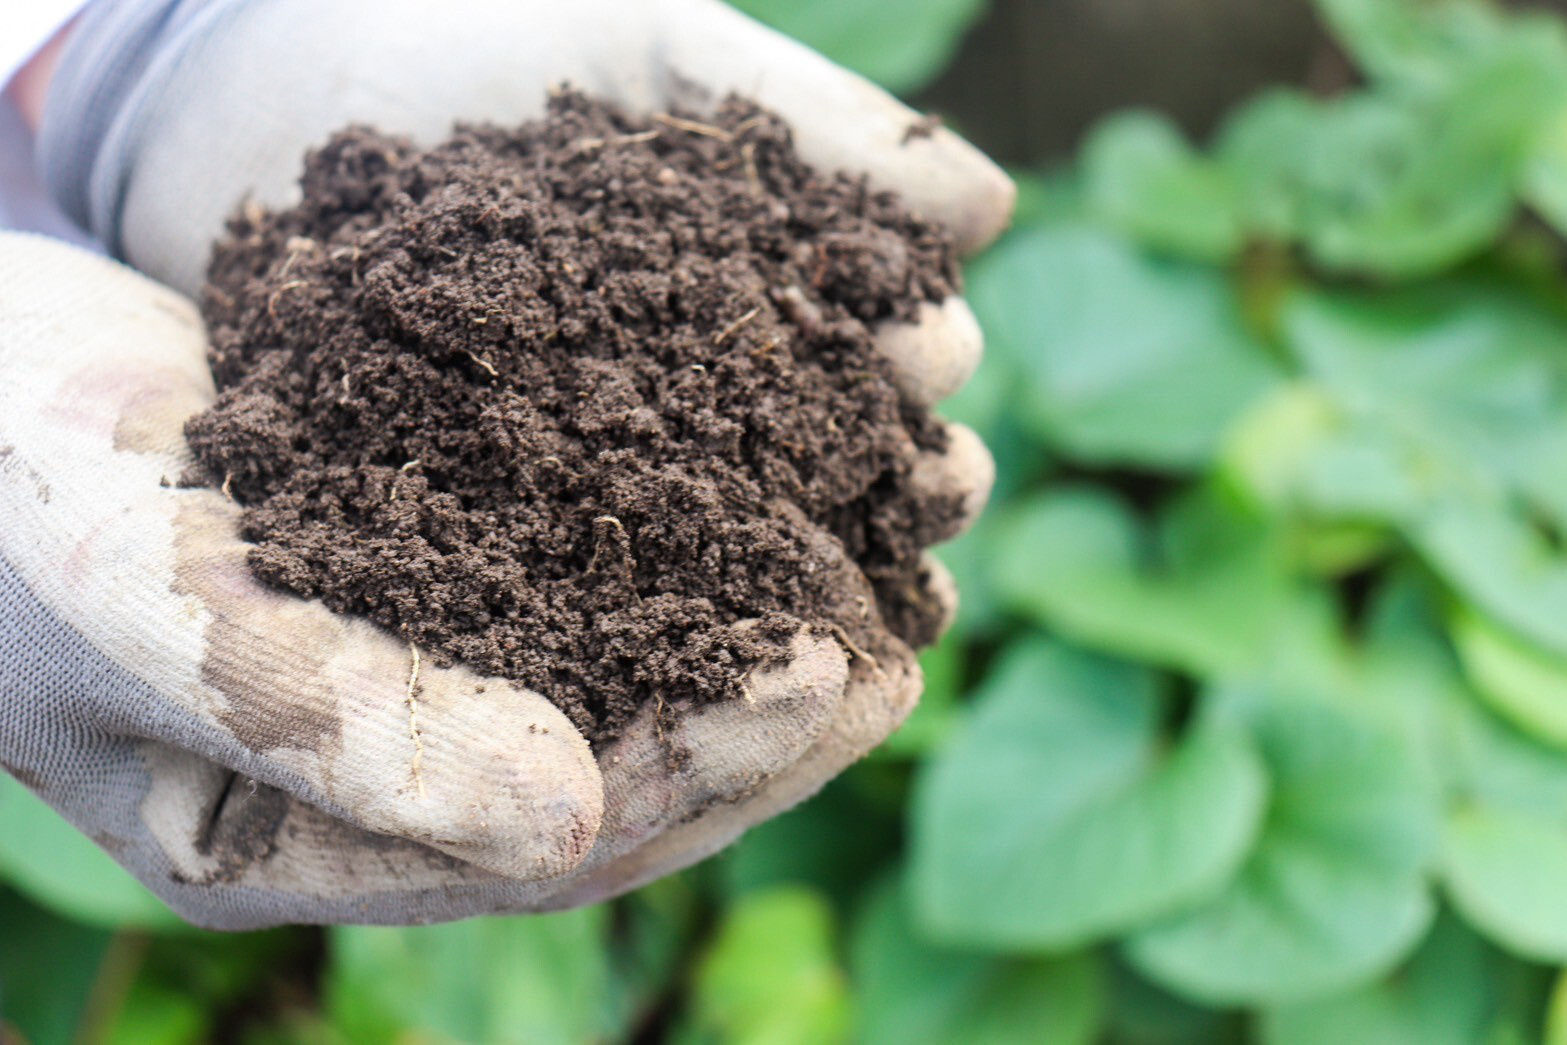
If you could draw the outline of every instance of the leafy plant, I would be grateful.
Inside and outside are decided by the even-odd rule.
[[[1151,111],[1111,115],[1064,170],[1022,173],[1018,228],[970,270],[970,292],[990,340],[985,367],[945,411],[982,432],[999,462],[995,507],[944,554],[965,596],[955,634],[924,656],[927,694],[905,729],[812,802],[756,830],[710,863],[593,911],[409,929],[340,928],[221,938],[188,930],[18,785],[0,781],[0,1014],[34,1040],[187,1041],[223,1034],[258,1041],[539,1040],[978,1042],[1567,1043],[1567,800],[1567,32],[1561,19],[1462,0],[1317,0],[1324,21],[1360,78],[1327,95],[1282,87],[1241,104],[1205,144]],[[745,0],[739,6],[905,92],[933,78],[983,4],[974,0],[793,4]]]

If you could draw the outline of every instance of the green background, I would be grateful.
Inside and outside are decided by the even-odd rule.
[[[1567,733],[1567,26],[1555,15],[1417,0],[1319,0],[1313,74],[1238,94],[1219,121],[1124,106],[1098,120],[1070,153],[1016,170],[1023,190],[1016,229],[969,268],[969,291],[989,337],[985,366],[945,411],[983,434],[1000,465],[994,505],[971,533],[944,550],[965,598],[955,632],[923,658],[928,692],[905,729],[817,797],[704,864],[610,905],[546,917],[486,919],[419,929],[303,928],[227,936],[190,930],[13,781],[0,776],[0,1008],[5,1028],[32,1042],[889,1042],[1567,1043]],[[744,0],[739,5],[918,102],[964,77],[964,34],[993,35],[1002,0]],[[997,113],[971,110],[958,129],[997,127]],[[1029,107],[1000,87],[991,104]]]

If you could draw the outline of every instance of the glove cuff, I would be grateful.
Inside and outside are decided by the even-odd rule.
[[[149,111],[148,101],[163,90],[193,42],[202,38],[243,0],[98,0],[83,13],[71,34],[49,90],[37,144],[39,171],[45,185],[66,214],[104,243],[113,255],[120,256],[120,211],[144,125],[141,114]]]

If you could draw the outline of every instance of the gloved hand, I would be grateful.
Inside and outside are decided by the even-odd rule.
[[[217,491],[170,486],[188,467],[181,424],[213,397],[201,324],[186,298],[116,265],[43,240],[0,236],[0,761],[194,922],[228,929],[297,921],[412,923],[500,911],[556,909],[610,897],[713,853],[748,827],[800,801],[884,738],[912,708],[921,684],[911,651],[891,635],[855,651],[802,632],[789,665],[752,674],[749,700],[715,704],[682,716],[669,738],[647,714],[597,756],[542,696],[459,668],[433,668],[387,631],[262,587],[249,575],[235,507]],[[516,123],[540,113],[547,88],[564,80],[641,112],[711,104],[735,89],[791,120],[805,158],[823,167],[862,170],[977,249],[1004,226],[1013,193],[1003,174],[946,130],[905,140],[916,116],[871,86],[711,0],[449,1],[434,9],[422,0],[255,0],[162,4],[108,0],[88,15],[63,60],[42,133],[43,154],[62,201],[138,268],[189,294],[199,286],[211,244],[242,199],[287,206],[305,150],[353,121],[435,142],[459,119]],[[910,396],[929,404],[957,389],[978,360],[979,330],[957,299],[880,334]],[[988,493],[991,462],[973,434],[955,427],[949,453],[920,462],[921,480],[962,495],[972,516]],[[869,584],[838,547],[845,601],[869,597]],[[671,740],[693,756],[677,769],[663,755]]]

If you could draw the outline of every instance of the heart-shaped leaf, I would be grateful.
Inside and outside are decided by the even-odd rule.
[[[1265,1014],[1262,1026],[1265,1045],[1312,1045],[1323,1042],[1353,1042],[1357,1045],[1467,1045],[1480,1041],[1507,1040],[1498,1036],[1509,1014],[1504,1013],[1506,960],[1458,920],[1449,916],[1439,919],[1421,949],[1398,973],[1384,981],[1309,1002],[1274,1008]]]
[[[1185,994],[1214,1003],[1277,1003],[1332,992],[1389,969],[1408,952],[1424,932],[1434,911],[1424,874],[1436,848],[1437,802],[1404,749],[1389,736],[1329,704],[1275,698],[1253,703],[1251,717],[1273,787],[1262,838],[1237,877],[1218,897],[1131,936],[1127,956],[1147,976]]]
[[[1031,393],[1022,405],[1025,415],[1062,454],[1093,464],[1132,465],[1180,471],[1200,466],[1211,457],[1230,421],[1277,380],[1276,367],[1245,326],[1233,292],[1222,273],[1209,268],[1146,256],[1109,233],[1071,226],[1029,230],[1013,236],[974,266],[970,285],[974,304],[997,351],[1022,362]]]
[[[1557,962],[1567,960],[1567,823],[1491,806],[1477,805],[1456,811],[1450,819],[1445,859],[1445,876],[1453,900],[1466,917],[1517,952],[1539,960]]]
[[[1084,146],[1082,160],[1087,198],[1091,210],[1129,237],[1152,248],[1203,261],[1224,262],[1243,246],[1244,233],[1235,193],[1221,168],[1193,150],[1171,120],[1153,112],[1134,111],[1111,116],[1095,129]]]
[[[1240,863],[1255,836],[1266,785],[1246,734],[1235,728],[1198,727],[1167,748],[1161,735],[1162,704],[1151,676],[1144,671],[1035,640],[1013,648],[976,700],[972,717],[920,777],[915,795],[912,875],[920,924],[942,941],[998,949],[1059,949],[1103,938],[1218,891]]]

